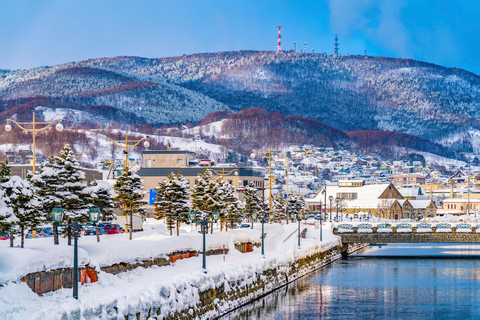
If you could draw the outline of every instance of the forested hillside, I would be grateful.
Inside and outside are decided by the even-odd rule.
[[[378,57],[350,56],[335,57],[322,54],[303,54],[291,52],[277,55],[273,52],[241,51],[199,54],[170,58],[154,59],[123,57],[96,59],[28,70],[0,71],[0,102],[2,118],[16,116],[21,118],[25,111],[41,105],[46,108],[37,109],[38,113],[66,112],[65,110],[75,110],[75,122],[104,125],[108,123],[161,125],[199,122],[210,113],[221,110],[235,111],[255,107],[280,112],[285,116],[299,116],[312,119],[342,131],[379,130],[408,133],[433,142],[440,142],[459,146],[459,151],[477,148],[476,133],[480,128],[480,77],[460,69],[451,69],[419,61]]]

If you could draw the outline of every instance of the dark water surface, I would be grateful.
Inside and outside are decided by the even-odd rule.
[[[347,258],[336,262],[222,318],[222,320],[241,319],[387,319],[480,319],[480,245],[450,244],[390,244],[381,248],[371,247]]]

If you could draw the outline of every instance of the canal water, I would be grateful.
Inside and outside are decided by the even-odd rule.
[[[450,244],[389,244],[381,247],[369,247],[353,255],[338,261],[288,285],[257,301],[235,311],[221,318],[222,320],[245,319],[273,320],[296,319],[480,319],[480,245]]]

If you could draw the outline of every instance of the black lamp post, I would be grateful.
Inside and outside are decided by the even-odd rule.
[[[203,215],[202,219],[196,219],[197,215],[197,214],[194,210],[190,210],[189,217],[191,221],[199,224],[202,226],[203,236],[203,256],[202,267],[204,271],[204,273],[207,273],[206,266],[206,234],[205,230],[206,230],[210,221],[207,220],[207,215]],[[212,217],[213,219],[212,224],[217,222],[219,218],[219,212],[215,209],[212,213]]]
[[[338,197],[335,198],[336,206],[336,219],[337,223],[339,221],[338,216],[339,210],[338,210],[339,208],[340,198]]]
[[[59,244],[58,233],[58,223],[60,223],[63,219],[64,210],[61,206],[57,205],[56,204],[52,211],[53,226],[54,238],[54,245],[58,245]]]
[[[332,206],[333,196],[329,196],[329,198],[328,198],[330,202],[330,222],[332,222]]]
[[[322,216],[322,212],[315,212],[315,219],[318,219],[319,220],[320,232],[320,241],[322,241],[322,219],[323,221]]]
[[[262,224],[262,238],[261,236],[262,242],[262,248],[261,252],[263,258],[264,256],[264,225],[266,217],[265,215],[265,211],[263,210],[261,222]],[[269,215],[272,216],[273,216],[273,214]]]
[[[93,223],[95,227],[96,231],[95,231],[97,238],[97,242],[100,242],[100,239],[98,230],[98,226],[97,222],[99,221],[100,213],[100,212],[99,208],[95,205],[89,209],[89,213],[90,219]],[[96,222],[93,222],[94,221]]]
[[[301,217],[300,213],[296,214],[296,215],[293,213],[291,213],[291,217],[293,221],[295,218],[296,217],[298,224],[298,245],[299,249],[301,245],[300,242],[300,235],[301,237],[300,230],[300,223]]]
[[[78,300],[78,232],[82,226],[78,222],[75,216],[73,224],[65,224],[65,226],[69,226],[73,229],[74,237],[74,264],[72,272],[73,272],[73,281],[72,285],[73,287],[73,297]],[[59,225],[63,221],[64,211],[58,204],[52,211],[52,218],[55,224]],[[99,221],[99,213],[94,210],[89,210],[89,217],[91,222],[95,224]]]

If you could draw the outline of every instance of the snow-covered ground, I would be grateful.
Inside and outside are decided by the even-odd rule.
[[[68,315],[81,314],[93,318],[124,319],[123,314],[133,313],[162,304],[162,311],[177,311],[196,304],[199,300],[198,292],[211,288],[223,280],[226,290],[232,281],[248,282],[255,274],[267,269],[288,265],[297,259],[320,250],[327,250],[339,244],[339,237],[333,235],[329,222],[323,226],[323,241],[319,242],[319,230],[308,224],[301,224],[308,229],[307,238],[302,240],[302,247],[298,249],[296,233],[297,224],[292,223],[284,226],[277,224],[265,224],[265,256],[261,257],[261,248],[255,248],[253,252],[243,254],[234,249],[234,243],[247,240],[259,242],[261,235],[261,224],[255,224],[254,229],[239,229],[220,232],[216,230],[213,235],[207,235],[207,247],[211,249],[226,246],[231,250],[224,256],[207,256],[207,274],[202,271],[202,256],[177,261],[170,266],[145,268],[139,268],[115,275],[99,272],[99,282],[85,284],[79,288],[79,300],[72,299],[72,289],[63,289],[48,293],[41,297],[32,292],[25,283],[18,281],[20,277],[30,272],[61,267],[70,267],[73,263],[73,247],[68,247],[64,238],[59,246],[53,246],[53,238],[39,239],[26,239],[25,249],[8,247],[8,241],[0,241],[0,283],[4,283],[0,290],[0,319],[70,319]],[[79,265],[87,263],[98,268],[121,261],[132,262],[165,256],[167,253],[192,249],[200,251],[202,247],[202,235],[188,226],[181,230],[181,237],[169,236],[164,224],[147,226],[144,232],[135,233],[132,241],[127,240],[127,235],[103,235],[99,244],[93,236],[82,237],[79,241]],[[118,309],[117,315],[109,314],[114,307]],[[283,241],[292,234],[288,241]]]

